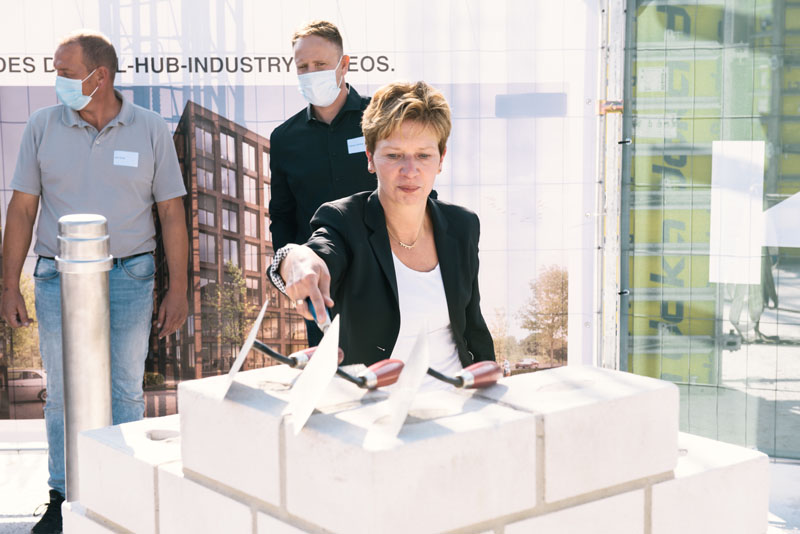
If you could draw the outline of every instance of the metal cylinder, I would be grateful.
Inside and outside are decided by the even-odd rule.
[[[90,214],[78,214],[61,217],[58,223],[58,253],[55,266],[61,275],[62,338],[66,479],[66,498],[70,501],[78,500],[79,481],[78,476],[77,437],[79,432],[112,424],[111,393],[109,272],[114,264],[109,252],[109,240],[106,217]]]

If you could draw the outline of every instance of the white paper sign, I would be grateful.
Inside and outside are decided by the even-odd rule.
[[[662,67],[648,67],[644,68],[639,68],[637,75],[637,90],[643,92],[656,92],[663,93],[666,89],[666,69]]]
[[[759,284],[761,280],[761,251],[764,233],[762,204],[763,194],[765,141],[713,141],[712,146],[711,208],[709,264],[709,280],[716,283]]]
[[[800,232],[797,231],[800,226],[800,193],[796,193],[787,199],[772,207],[764,212],[764,221],[765,231],[764,246],[777,247],[789,247],[800,248]]]

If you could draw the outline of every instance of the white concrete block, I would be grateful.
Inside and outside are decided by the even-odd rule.
[[[286,523],[281,520],[261,512],[257,512],[257,534],[308,534],[308,531],[302,529]]]
[[[603,534],[609,533],[618,534],[645,534],[645,507],[643,490],[634,491],[599,500],[506,525],[504,530],[505,534],[588,534],[592,533]],[[671,534],[683,534],[683,531],[675,531]]]
[[[444,390],[418,394],[397,442],[389,446],[368,450],[363,447],[366,430],[381,413],[386,403],[367,405],[334,414],[313,415],[299,436],[286,431],[286,505],[289,512],[331,532],[352,534],[373,533],[422,533],[447,531],[534,507],[536,502],[536,423],[535,416],[465,395]]]
[[[147,534],[157,532],[155,491],[156,469],[161,464],[180,459],[179,417],[174,415],[160,418],[151,418],[115,426],[82,432],[78,438],[79,472],[79,498],[82,505],[96,513],[125,528],[137,533]]]
[[[678,389],[672,383],[627,373],[596,368],[571,365],[555,369],[519,375],[503,379],[493,387],[476,391],[475,396],[499,401],[507,405],[541,415],[544,428],[544,498],[547,503],[673,470],[677,461],[678,409],[679,399]]]
[[[251,534],[253,529],[253,519],[250,507],[184,477],[180,461],[159,466],[158,484],[160,533],[221,534]]]
[[[90,518],[87,514],[86,508],[79,502],[64,502],[62,505],[63,534],[119,534],[127,532],[118,528],[111,524],[99,518]]]
[[[681,452],[674,479],[654,485],[652,489],[652,534],[705,534],[711,532],[730,534],[762,534],[767,531],[768,519],[769,484],[768,457],[760,452],[688,434],[680,433],[679,444]]]
[[[281,365],[239,373],[224,400],[219,400],[218,393],[227,378],[222,376],[184,382],[179,385],[178,398],[182,437],[182,459],[183,467],[274,505],[280,505],[279,435],[282,413],[289,399],[290,388],[300,371]],[[336,377],[321,403],[322,411],[359,402],[366,392]],[[381,392],[371,392],[369,397],[382,398],[386,395]]]

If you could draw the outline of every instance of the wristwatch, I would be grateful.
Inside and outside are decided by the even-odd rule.
[[[275,287],[284,294],[286,294],[286,285],[279,273],[280,265],[281,263],[291,251],[294,248],[299,245],[291,243],[279,249],[276,253],[271,264],[267,270],[267,274]]]

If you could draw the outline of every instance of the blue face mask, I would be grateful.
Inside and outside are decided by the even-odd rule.
[[[74,110],[79,111],[86,107],[99,86],[89,95],[83,95],[82,84],[92,76],[96,70],[95,68],[87,77],[82,80],[71,79],[59,76],[56,79],[55,88],[57,96],[60,102]]]

